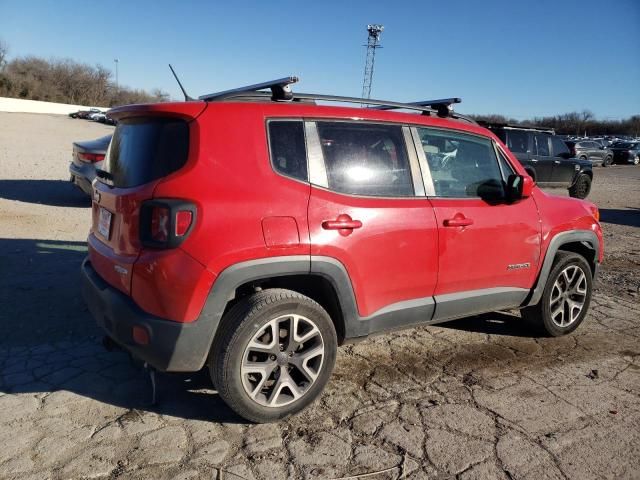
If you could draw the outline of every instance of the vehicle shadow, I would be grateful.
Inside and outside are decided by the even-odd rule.
[[[91,199],[76,187],[69,180],[25,179],[5,179],[0,181],[0,198],[30,203],[43,204],[58,207],[91,207]]]
[[[121,350],[108,351],[103,344],[103,333],[96,325],[86,307],[80,291],[80,265],[87,253],[86,243],[79,242],[26,239],[0,239],[0,363],[0,393],[40,393],[66,391],[125,409],[133,409],[177,417],[229,423],[246,423],[225,405],[215,391],[206,370],[193,374],[156,374],[158,402],[151,406],[152,391],[149,373],[135,363]]]
[[[640,208],[631,207],[627,209],[600,209],[600,222],[636,227],[640,227]]]
[[[149,373],[134,363],[122,350],[108,351],[103,344],[104,336],[88,311],[80,292],[80,265],[87,252],[86,244],[81,242],[22,239],[0,239],[0,379],[0,393],[41,393],[65,391],[122,408],[183,418],[228,423],[247,423],[224,404],[215,391],[206,370],[192,374],[156,374],[159,401],[154,405],[150,404],[152,392]],[[498,312],[449,322],[438,326],[446,328],[493,334],[524,337],[534,336],[517,315]]]
[[[490,312],[492,313],[483,314],[450,321],[445,323],[439,324],[437,326],[451,329],[495,335],[532,338],[535,337],[537,332],[516,313],[504,312]]]

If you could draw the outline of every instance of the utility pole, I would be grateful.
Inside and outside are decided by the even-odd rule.
[[[114,60],[116,72],[116,93],[119,93],[119,86],[118,73],[118,69],[119,59],[114,59]]]
[[[376,49],[381,47],[380,43],[381,34],[384,29],[384,26],[380,24],[370,24],[367,26],[368,38],[366,57],[364,76],[362,90],[362,98],[369,99],[371,96],[371,90],[374,70],[374,66]]]

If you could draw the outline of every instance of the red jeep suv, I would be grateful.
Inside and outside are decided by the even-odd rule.
[[[451,110],[452,99],[407,104],[291,92],[295,76],[275,81],[204,96],[197,101],[119,107],[109,113],[119,121],[104,163],[93,185],[93,224],[88,238],[89,254],[82,266],[84,295],[93,316],[110,338],[156,370],[187,373],[207,366],[219,394],[234,411],[253,422],[272,421],[299,411],[320,395],[333,369],[338,345],[382,331],[437,322],[504,309],[521,309],[523,317],[554,337],[576,330],[588,312],[594,276],[603,257],[603,240],[596,206],[586,201],[548,195],[536,187],[519,162],[494,134]],[[317,105],[315,101],[366,104],[368,108]]]

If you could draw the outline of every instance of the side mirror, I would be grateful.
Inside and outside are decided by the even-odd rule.
[[[508,178],[506,188],[507,198],[511,201],[527,198],[531,196],[535,183],[531,177],[527,175],[510,175]]]

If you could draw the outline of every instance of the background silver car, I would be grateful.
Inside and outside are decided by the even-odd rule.
[[[96,175],[96,168],[99,168],[104,160],[105,155],[112,137],[112,135],[108,135],[97,139],[89,141],[79,141],[73,143],[72,161],[70,164],[69,169],[71,176],[70,181],[88,195],[91,196],[92,192],[92,188],[91,184]]]

